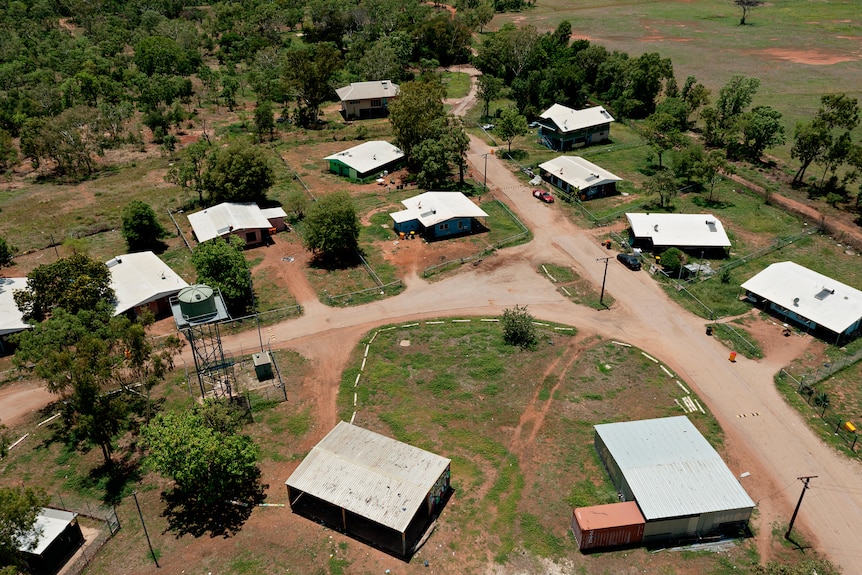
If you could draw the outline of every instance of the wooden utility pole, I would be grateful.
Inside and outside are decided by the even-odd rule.
[[[802,476],[797,478],[803,482],[803,489],[795,509],[791,518],[787,532],[785,534],[785,539],[789,539],[796,518],[802,502],[804,495],[806,491],[809,487],[809,481],[814,478],[819,476]]]
[[[600,296],[600,305],[604,305],[603,301],[603,297],[605,292],[606,276],[607,276],[608,263],[611,257],[605,257],[601,258],[597,258],[596,261],[604,261],[605,265],[603,280]]]

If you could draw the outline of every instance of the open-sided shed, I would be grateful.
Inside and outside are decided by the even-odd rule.
[[[289,502],[293,511],[343,532],[403,558],[409,557],[426,529],[445,504],[450,492],[450,460],[426,451],[342,421],[316,445],[286,481]]]
[[[686,416],[595,425],[595,447],[623,501],[636,501],[646,521],[642,538],[646,544],[672,540],[680,540],[719,533],[735,531],[747,525],[755,504],[715,450]]]

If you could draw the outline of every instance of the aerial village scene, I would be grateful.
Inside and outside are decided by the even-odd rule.
[[[857,0],[629,0],[458,0],[447,4],[414,0],[0,0],[0,575],[280,574],[613,575],[862,575],[862,313],[862,4]]]

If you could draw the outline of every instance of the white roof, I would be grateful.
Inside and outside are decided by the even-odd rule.
[[[654,246],[703,247],[730,247],[731,243],[720,221],[713,214],[677,214],[655,213],[627,213],[626,216],[635,238],[650,238]]]
[[[450,460],[362,428],[341,421],[309,453],[286,482],[289,487],[305,492],[400,532],[404,532],[435,483],[450,465]]]
[[[557,177],[580,190],[584,190],[592,187],[622,180],[623,179],[579,156],[559,156],[540,165],[539,168]]]
[[[862,317],[862,292],[852,287],[790,261],[786,261],[772,264],[740,286],[746,290],[777,304],[838,334],[842,333]]]
[[[199,242],[205,242],[214,238],[223,236],[233,231],[256,229],[268,229],[272,226],[267,219],[263,216],[259,207],[253,203],[223,203],[189,215],[188,219]]]
[[[429,191],[400,202],[408,209],[389,214],[397,224],[416,219],[425,227],[429,227],[456,217],[488,217],[488,214],[460,192],[445,192]]]
[[[22,331],[33,327],[23,320],[23,315],[15,304],[13,294],[14,290],[27,289],[27,278],[4,278],[0,277],[0,335],[5,335]]]
[[[115,316],[135,307],[175,294],[189,285],[155,254],[150,251],[137,253],[125,254],[116,257],[106,262],[111,275],[111,287],[114,291],[116,300]]]
[[[371,172],[404,157],[403,151],[389,142],[381,141],[369,141],[338,153],[325,157],[326,160],[337,160],[361,173]]]
[[[399,86],[388,80],[382,80],[378,81],[358,82],[335,90],[341,101],[352,100],[359,100],[377,98],[391,98],[397,96],[399,92]]]
[[[42,508],[41,512],[37,515],[36,520],[31,530],[18,536],[18,550],[35,555],[41,555],[48,547],[66,528],[77,517],[76,513],[49,508]],[[38,540],[34,549],[29,548],[38,535]]]
[[[755,504],[717,453],[689,420],[684,416],[596,425],[595,430],[619,468],[631,490],[646,520],[650,520],[740,509],[753,508]]]
[[[282,218],[287,217],[287,213],[285,211],[282,207],[272,207],[270,208],[264,208],[260,209],[261,215],[268,220],[278,218]]]
[[[613,117],[601,106],[593,107],[581,110],[576,110],[559,104],[555,104],[540,115],[540,118],[552,120],[557,127],[558,131],[563,133],[570,132],[615,121]]]

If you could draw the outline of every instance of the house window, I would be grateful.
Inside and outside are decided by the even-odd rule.
[[[256,241],[257,239],[257,233],[255,232],[247,232],[246,235],[246,242],[248,243],[252,243]]]
[[[461,230],[465,229],[466,227],[465,223],[463,220],[459,220],[458,223],[458,229]]]
[[[378,98],[379,99],[371,99],[371,107],[381,107],[382,105],[382,100]]]
[[[449,223],[440,223],[438,228],[440,231],[444,231],[449,229]]]
[[[360,100],[350,100],[349,103],[352,104],[359,104],[360,102]]]

